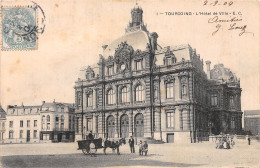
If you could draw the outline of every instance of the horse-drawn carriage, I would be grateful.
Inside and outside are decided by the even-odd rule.
[[[117,154],[119,154],[119,146],[123,145],[121,144],[126,144],[125,138],[119,139],[119,140],[115,142],[116,141],[112,141],[106,140],[104,143],[104,147],[103,144],[102,146],[103,142],[102,138],[97,138],[99,139],[90,139],[77,141],[78,143],[78,150],[82,150],[82,152],[86,155],[90,154],[90,145],[92,141],[95,145],[95,149],[97,150],[98,149],[105,149],[103,152],[105,153],[103,154],[106,154],[106,149],[106,148],[110,148],[114,151],[116,148],[117,150]]]

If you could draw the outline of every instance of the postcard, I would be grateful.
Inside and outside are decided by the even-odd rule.
[[[0,167],[7,167],[260,167],[260,109],[259,2],[255,0],[183,0],[151,0],[122,1],[118,0],[54,0],[50,1],[36,0],[11,1],[1,0],[0,61]]]

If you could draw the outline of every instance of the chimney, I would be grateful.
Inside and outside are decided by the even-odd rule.
[[[108,46],[109,45],[104,45],[102,46],[103,50],[104,51]]]
[[[210,74],[210,67],[211,61],[206,61],[207,71],[206,72],[208,79],[211,79]]]
[[[156,32],[152,32],[154,33],[151,33],[151,43],[152,49],[153,51],[157,50],[157,38],[159,37],[157,33]]]
[[[46,104],[45,103],[45,101],[42,101],[42,105]]]

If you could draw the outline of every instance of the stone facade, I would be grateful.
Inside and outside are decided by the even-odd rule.
[[[102,137],[115,138],[132,136],[137,137],[148,137],[158,139],[167,142],[195,142],[202,139],[206,140],[210,133],[218,134],[221,132],[237,132],[241,130],[241,121],[240,100],[241,90],[237,79],[230,80],[227,76],[235,77],[230,71],[221,82],[218,80],[219,76],[215,75],[215,69],[211,70],[208,63],[208,72],[206,74],[203,69],[203,61],[193,48],[189,45],[169,46],[162,48],[157,43],[158,34],[155,32],[149,33],[144,25],[142,16],[143,10],[139,7],[135,7],[131,12],[132,20],[126,28],[126,34],[108,45],[103,46],[104,51],[96,65],[84,67],[80,70],[79,78],[75,83],[75,100],[77,117],[75,121],[76,133],[76,138],[80,139],[91,131],[98,137]],[[236,100],[235,107],[231,109],[227,103],[231,95],[234,95]],[[228,118],[235,116],[235,129],[225,125],[230,125]],[[211,103],[211,96],[217,92],[216,100],[220,103],[214,104]],[[214,116],[218,116],[221,121],[215,122]],[[220,65],[216,65],[222,70],[228,70]]]
[[[4,137],[4,143],[25,143],[48,142],[69,142],[67,141],[73,142],[75,134],[74,131],[74,109],[71,104],[54,102],[52,103],[47,103],[43,102],[42,105],[36,106],[23,106],[25,105],[17,106],[8,106],[7,110],[6,123],[6,131]]]
[[[1,105],[0,106],[0,144],[3,143],[5,130],[6,115],[6,113],[3,109]]]
[[[244,113],[244,129],[245,131],[249,131],[254,135],[260,136],[260,110],[245,110]]]

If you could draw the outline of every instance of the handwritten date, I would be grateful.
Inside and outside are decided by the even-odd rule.
[[[214,6],[218,5],[229,6],[233,5],[233,1],[231,1],[219,2],[218,0],[211,2],[210,2],[207,0],[205,0],[203,4],[203,6]]]

